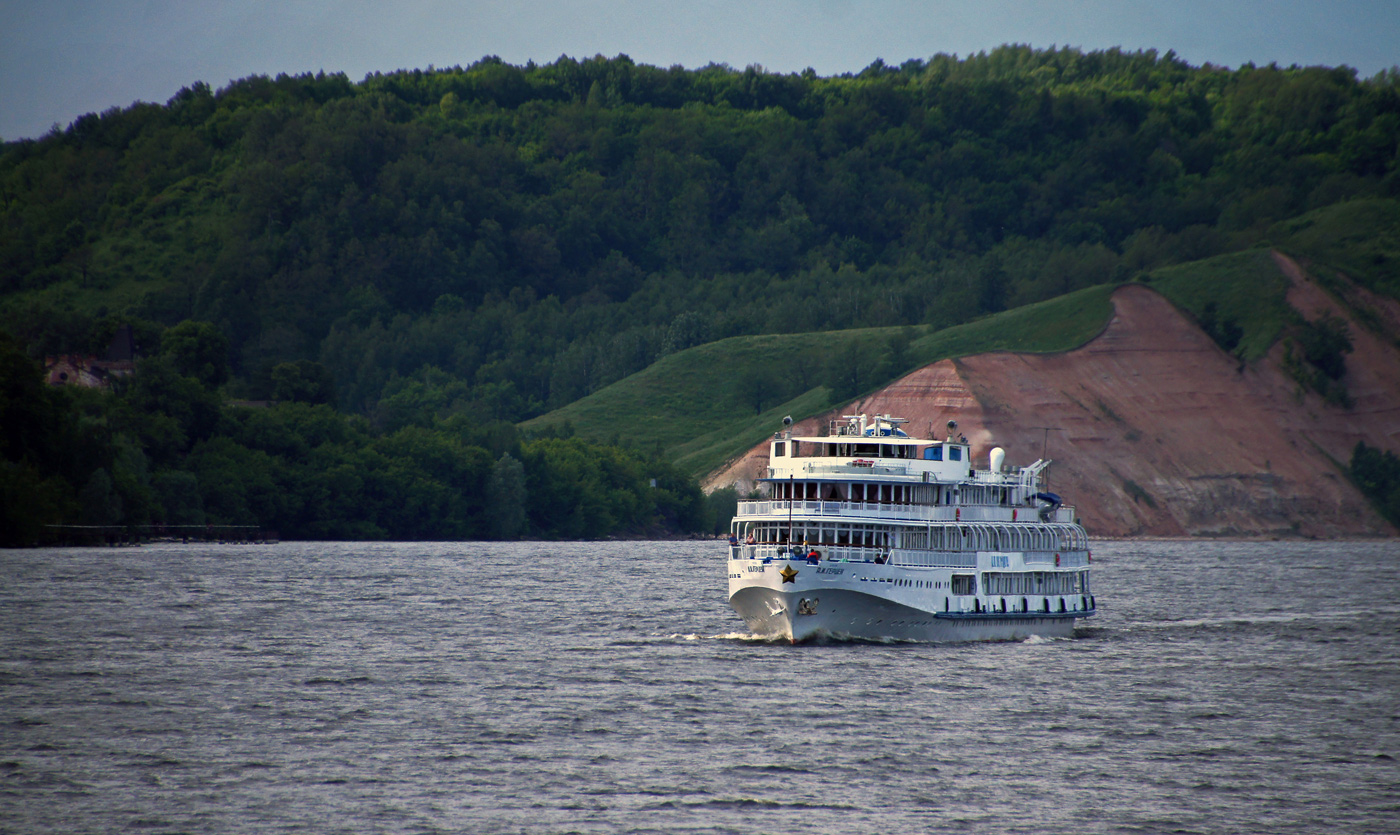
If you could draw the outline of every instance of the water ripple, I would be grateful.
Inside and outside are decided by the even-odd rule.
[[[706,543],[664,543],[667,560],[646,559],[657,543],[569,543],[563,558],[558,544],[288,543],[257,548],[193,546],[0,552],[0,820],[5,831],[372,832],[602,833],[631,832],[1249,832],[1390,831],[1400,806],[1396,783],[1400,570],[1392,543],[1122,543],[1097,545],[1094,580],[1101,613],[1069,638],[960,646],[827,640],[799,647],[749,634],[723,603],[723,548]]]

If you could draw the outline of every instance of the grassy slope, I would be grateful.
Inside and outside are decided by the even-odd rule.
[[[757,414],[735,389],[735,381],[753,377],[758,366],[767,365],[783,373],[804,359],[840,356],[859,345],[870,351],[900,331],[897,327],[833,332],[737,337],[690,349],[667,357],[648,368],[576,402],[524,424],[526,430],[569,423],[580,436],[605,440],[620,439],[646,447],[657,446],[688,471],[699,474],[708,472],[764,439],[787,413],[800,420],[835,405],[826,386],[816,386],[790,400]],[[1109,317],[1112,287],[1107,284],[916,338],[908,349],[909,364],[895,373],[895,378],[939,359],[998,350],[1045,352],[1069,350],[1089,340],[1101,330]],[[892,378],[873,380],[863,394],[887,384]]]
[[[1371,290],[1400,299],[1400,200],[1366,199],[1333,205],[1275,225],[1268,234],[1269,242],[1285,253],[1311,262],[1310,272],[1326,286],[1338,287],[1331,271],[1340,271]],[[1288,325],[1301,317],[1286,301],[1288,283],[1266,249],[1257,249],[1156,270],[1150,275],[1149,284],[1179,307],[1199,319],[1207,302],[1216,303],[1218,320],[1234,319],[1245,331],[1236,353],[1248,362],[1264,356]]]
[[[912,343],[910,354],[917,362],[903,373],[941,359],[995,351],[1045,353],[1071,350],[1087,342],[1099,333],[1107,323],[1112,310],[1110,300],[1114,285],[1103,285],[1074,292],[1060,297],[1008,311],[933,333]]]
[[[742,381],[756,376],[765,365],[782,373],[804,357],[816,357],[860,343],[872,343],[899,329],[889,328],[837,332],[736,337],[704,345],[662,358],[651,366],[567,406],[523,424],[526,429],[553,426],[568,422],[580,436],[600,440],[618,440],[645,448],[655,446],[693,472],[702,472],[762,439],[766,427],[785,414],[800,416],[814,413],[827,405],[828,389],[817,385],[787,402],[774,405],[758,415],[741,392]]]
[[[1219,321],[1234,319],[1241,327],[1244,333],[1235,352],[1244,359],[1251,361],[1264,355],[1277,338],[1282,328],[1297,315],[1286,302],[1287,280],[1274,262],[1269,250],[1260,249],[1230,254],[1153,271],[1148,284],[1198,320],[1207,303],[1215,302]]]
[[[1269,230],[1269,238],[1274,245],[1289,254],[1327,265],[1346,274],[1367,288],[1400,299],[1400,201],[1385,199],[1364,199],[1329,206],[1277,224]]]

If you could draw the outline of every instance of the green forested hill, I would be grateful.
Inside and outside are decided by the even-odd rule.
[[[1399,192],[1400,89],[1391,75],[1360,82],[1349,69],[1192,67],[1168,54],[1002,48],[985,55],[872,66],[856,76],[785,75],[715,66],[694,70],[640,66],[623,57],[515,67],[489,57],[467,68],[376,74],[356,84],[338,76],[248,78],[217,91],[196,83],[163,105],[141,105],[80,118],[64,132],[4,146],[0,162],[0,320],[36,352],[80,347],[103,317],[133,317],[165,325],[188,319],[212,322],[230,338],[235,394],[269,396],[272,367],[285,361],[315,361],[331,370],[342,406],[355,411],[472,410],[522,419],[564,405],[677,350],[723,337],[903,325],[948,325],[1110,280],[1251,245],[1275,222],[1346,199]]]
[[[1158,54],[1007,47],[962,59],[942,55],[834,78],[709,66],[696,70],[639,66],[623,56],[515,67],[490,57],[465,68],[374,74],[355,84],[342,76],[250,77],[216,91],[195,83],[163,105],[145,104],[85,116],[41,139],[0,145],[0,331],[0,412],[7,416],[1,484],[11,516],[35,522],[95,517],[133,524],[181,517],[272,525],[299,536],[570,536],[698,528],[705,517],[688,477],[730,454],[744,427],[714,421],[716,410],[812,412],[928,359],[989,347],[1051,345],[1081,337],[1112,283],[1150,276],[1248,354],[1273,337],[1278,323],[1247,321],[1253,246],[1279,245],[1393,294],[1400,285],[1396,197],[1400,195],[1400,81],[1393,72],[1362,81],[1348,68],[1198,67]],[[119,326],[130,323],[145,364],[113,397],[36,393],[28,356],[101,350]],[[488,509],[531,490],[530,515],[501,530]],[[526,433],[574,426],[584,438],[522,437],[501,427],[528,419]],[[220,406],[226,398],[286,400],[263,415]],[[191,347],[227,356],[215,378],[189,362]],[[628,452],[607,444],[628,437],[626,420],[654,443]],[[782,376],[746,360],[764,352],[786,359]]]

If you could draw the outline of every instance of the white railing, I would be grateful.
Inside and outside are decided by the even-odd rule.
[[[820,561],[825,562],[831,561],[872,562],[885,555],[885,549],[876,547],[841,545],[830,546],[819,545],[814,547],[820,554]],[[743,544],[729,547],[731,559],[787,559],[790,550],[787,545],[765,543],[767,544]]]
[[[820,562],[886,563],[903,567],[955,568],[978,569],[978,552],[974,550],[951,551],[943,550],[906,550],[854,545],[813,545],[818,552]],[[1072,568],[1086,567],[1089,563],[1087,553],[1082,551],[1045,552],[1033,551],[1023,553],[1026,566],[1043,565],[1047,567]],[[769,543],[761,544],[730,546],[730,558],[736,560],[788,559],[789,546]]]
[[[842,517],[890,520],[943,522],[1040,522],[1038,508],[1022,506],[980,505],[945,506],[806,500],[739,501],[738,516],[772,516],[786,518],[790,511],[794,519],[808,519],[812,517]],[[1061,506],[1045,522],[1073,524],[1075,509],[1071,506]]]
[[[964,568],[975,569],[977,565],[977,551],[895,551],[891,559],[892,564],[903,566],[954,568]]]
[[[907,551],[900,549],[892,550],[876,547],[849,545],[820,545],[814,546],[820,555],[820,562],[883,563],[905,567],[977,568],[977,551]],[[786,545],[768,544],[730,546],[730,559],[740,560],[787,559],[789,550]]]
[[[860,459],[851,460],[795,459],[781,467],[767,467],[767,477],[771,479],[799,476],[827,474],[844,475],[876,474],[919,478],[925,483],[941,483],[946,484],[965,483],[994,486],[1020,486],[1034,492],[1035,482],[1026,478],[1022,471],[996,472],[984,469],[967,470],[965,466],[959,466],[954,473],[945,472],[945,462],[911,459],[906,463]]]
[[[911,467],[906,464],[902,465],[898,464],[864,465],[849,462],[839,463],[813,463],[809,462],[795,466],[793,471],[805,474],[840,473],[840,474],[865,473],[887,475],[909,475],[914,474]]]
[[[891,561],[888,549],[870,546],[844,545],[818,545],[813,547],[819,554],[819,562],[851,562],[882,563]],[[731,559],[788,559],[789,546],[776,544],[763,544],[730,546]]]

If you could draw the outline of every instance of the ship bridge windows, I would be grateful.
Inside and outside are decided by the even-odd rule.
[[[779,441],[773,443],[773,457],[786,457],[786,446],[785,442]]]
[[[834,443],[816,442],[814,455],[822,457],[857,458],[914,459],[919,457],[919,448],[914,444],[864,443]],[[795,448],[797,442],[793,441]]]
[[[936,461],[943,461],[943,446],[940,444],[925,448],[922,455],[925,460]]]

